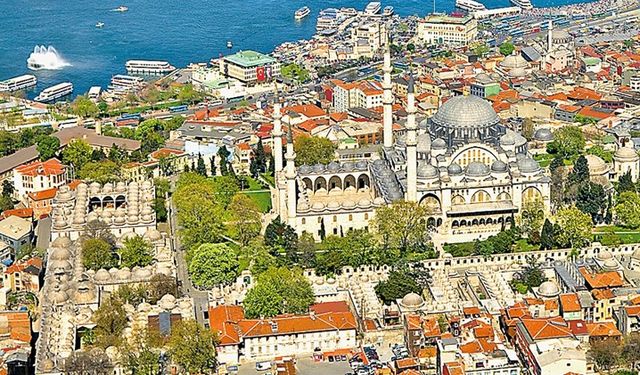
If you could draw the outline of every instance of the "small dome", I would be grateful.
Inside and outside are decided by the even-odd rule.
[[[151,276],[151,271],[147,268],[140,268],[136,270],[135,269],[134,276],[135,278],[140,279],[145,279]]]
[[[363,170],[362,169],[367,169],[367,162],[363,160],[356,162],[356,168]]]
[[[129,268],[126,267],[119,270],[118,271],[116,275],[118,279],[123,281],[129,279],[131,275],[131,270],[130,272]]]
[[[318,210],[321,210],[325,208],[325,205],[321,202],[315,202],[314,204],[313,202],[312,209]]]
[[[614,158],[617,161],[636,161],[640,158],[636,152],[632,149],[628,147],[622,147],[615,151]]]
[[[312,168],[315,173],[320,173],[324,172],[325,168],[325,166],[321,164],[317,164],[312,167]]]
[[[367,207],[371,205],[371,201],[367,199],[361,199],[358,203],[359,206],[363,207]]]
[[[403,297],[401,301],[401,303],[404,307],[411,308],[418,308],[424,304],[424,302],[423,298],[419,295],[415,293],[409,293]]]
[[[52,242],[51,246],[54,247],[65,248],[71,245],[72,242],[70,238],[66,236],[59,236]]]
[[[526,60],[518,53],[519,54],[512,54],[505,57],[503,61],[501,61],[499,65],[503,68],[506,69],[527,68],[528,64]]]
[[[520,78],[524,77],[528,74],[525,69],[521,67],[516,67],[518,68],[511,69],[509,72],[509,76],[513,78]]]
[[[560,293],[560,291],[558,287],[554,282],[550,281],[546,281],[542,283],[538,289],[538,294],[543,297],[547,297],[550,298],[558,296]]]
[[[99,282],[106,282],[110,280],[111,278],[111,276],[107,270],[103,269],[99,269],[96,273],[93,279]]]
[[[607,166],[603,160],[599,157],[595,155],[592,155],[588,154],[584,156],[586,158],[588,165],[590,174],[595,175],[599,175],[604,174],[608,170]]]
[[[433,141],[432,146],[431,144],[432,149],[444,149],[447,147],[446,143],[443,139],[439,138],[438,138]]]
[[[612,271],[618,269],[618,262],[613,258],[606,260],[603,264],[603,268],[608,271]]]
[[[328,164],[327,169],[328,171],[335,172],[339,170],[341,165],[336,162],[332,162]]]
[[[437,168],[432,165],[427,163],[428,162],[421,162],[418,166],[417,171],[417,175],[418,177],[427,178],[434,178],[438,177],[438,172]]]
[[[504,135],[500,137],[500,145],[505,146],[511,146],[515,145],[516,141],[515,133],[513,131],[509,131],[504,134]]]
[[[460,165],[456,163],[453,163],[448,166],[447,170],[450,175],[458,175],[462,174],[463,171],[461,166]]]
[[[640,248],[636,249],[638,250],[635,250],[631,257],[632,259],[636,260],[640,260]]]
[[[497,160],[493,162],[491,166],[491,171],[500,173],[505,172],[509,169],[508,168],[507,164],[500,160]]]
[[[334,200],[332,200],[327,204],[327,208],[334,210],[340,208],[340,203]]]
[[[606,250],[601,251],[596,257],[597,259],[601,261],[605,261],[613,258],[613,254],[610,252]]]
[[[527,157],[526,157],[517,161],[517,165],[520,172],[525,173],[533,173],[539,171],[540,169],[538,162],[531,158]]]
[[[66,261],[70,260],[71,256],[71,254],[69,250],[65,248],[63,248],[55,247],[51,252],[49,256],[49,262],[54,263],[58,261]]]
[[[546,142],[554,140],[553,139],[553,135],[549,128],[540,128],[535,131],[534,135],[534,139],[538,141]]]
[[[175,307],[176,303],[176,301],[175,297],[170,294],[167,294],[162,297],[158,303],[158,305],[162,308],[166,310],[171,310]]]
[[[304,174],[310,173],[311,171],[311,167],[307,165],[303,165],[298,168],[299,173]]]
[[[469,176],[478,177],[486,175],[490,172],[489,171],[488,167],[483,163],[479,162],[471,162],[467,167],[465,171],[465,174]]]
[[[373,202],[376,205],[384,205],[386,203],[384,199],[385,198],[380,197],[376,197]]]

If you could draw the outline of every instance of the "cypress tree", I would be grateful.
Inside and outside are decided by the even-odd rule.
[[[554,236],[554,228],[552,223],[546,218],[542,228],[540,242],[540,250],[547,250],[552,249],[555,243]]]

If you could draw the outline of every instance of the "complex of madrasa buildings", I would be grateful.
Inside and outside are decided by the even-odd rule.
[[[384,56],[383,105],[383,142],[380,159],[351,162],[333,162],[327,165],[295,165],[295,155],[290,132],[283,164],[281,144],[283,134],[279,102],[274,105],[274,141],[275,167],[277,183],[273,193],[274,211],[300,234],[308,231],[319,241],[322,233],[340,235],[351,229],[367,228],[377,208],[402,200],[418,202],[431,208],[426,230],[430,230],[446,242],[462,242],[485,238],[498,232],[511,223],[529,201],[540,200],[547,212],[550,206],[550,179],[529,153],[526,139],[503,125],[492,107],[487,101],[475,96],[460,96],[451,98],[443,104],[432,118],[417,123],[413,79],[408,83],[406,135],[394,137],[392,111],[391,59],[388,49]]]
[[[169,240],[156,229],[155,212],[152,207],[155,190],[150,180],[140,183],[94,184],[88,185],[81,182],[73,192],[66,187],[60,189],[54,201],[52,215],[53,224],[51,236],[53,240],[47,252],[44,285],[40,293],[40,333],[37,344],[36,370],[37,374],[62,374],[72,353],[81,348],[81,333],[94,327],[93,314],[103,300],[123,285],[143,285],[149,283],[154,275],[176,276],[175,266]],[[84,269],[82,258],[82,250],[79,239],[89,223],[97,220],[115,236],[119,247],[128,238],[139,235],[152,244],[155,252],[153,263],[145,267],[101,269],[96,271]],[[154,322],[162,329],[164,321],[193,318],[193,304],[190,298],[178,299],[170,295],[164,295],[155,306],[145,302],[137,306],[124,305],[130,322],[125,334],[137,328],[146,327]],[[109,348],[106,354],[115,358],[116,348]]]

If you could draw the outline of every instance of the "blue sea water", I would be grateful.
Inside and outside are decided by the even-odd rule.
[[[0,5],[0,80],[28,72],[26,61],[35,45],[53,45],[71,65],[61,70],[34,72],[39,81],[36,91],[63,81],[71,81],[75,88],[75,94],[84,93],[93,85],[107,86],[113,74],[125,73],[124,64],[128,59],[162,59],[180,67],[192,62],[204,62],[215,56],[230,53],[226,46],[227,39],[234,42],[234,50],[247,49],[269,52],[281,42],[309,38],[314,34],[316,17],[319,10],[329,7],[352,7],[363,9],[370,0],[81,0],[1,0]],[[382,0],[383,6],[393,5],[396,13],[405,16],[412,14],[423,16],[433,10],[433,0]],[[293,13],[305,4],[312,9],[312,14],[301,22],[294,22]],[[579,1],[575,0],[532,0],[535,6],[556,6]],[[454,0],[436,0],[436,11],[453,11]],[[483,0],[488,8],[509,6],[509,0]],[[129,12],[121,13],[112,10],[121,5],[129,7]],[[103,29],[97,29],[94,25],[99,21],[106,23]]]

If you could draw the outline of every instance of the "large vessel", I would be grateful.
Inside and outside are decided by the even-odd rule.
[[[512,4],[513,4],[525,10],[532,9],[533,7],[533,6],[530,0],[510,0]]]
[[[338,10],[334,8],[329,8],[322,10],[319,14],[317,21],[316,29],[319,31],[333,29],[337,28],[337,27],[341,20],[340,20],[343,16],[339,14]]]
[[[383,16],[390,16],[394,14],[394,7],[392,6],[385,6],[383,10]]]
[[[64,82],[59,84],[52,86],[43,90],[34,100],[45,103],[53,101],[68,95],[73,92],[73,87],[72,83],[68,82]]]
[[[486,8],[482,3],[472,0],[456,0],[456,7],[470,12],[487,10],[486,9]]]
[[[0,81],[0,92],[10,92],[17,91],[34,87],[37,83],[37,78],[32,75],[22,75],[2,81]]]
[[[166,74],[171,72],[175,70],[175,67],[164,61],[138,60],[130,60],[126,62],[126,69],[129,74],[134,74],[157,75]]]
[[[112,93],[117,95],[121,94],[125,94],[130,92],[134,92],[140,89],[144,84],[144,79],[140,77],[131,76],[125,75],[116,75],[112,77],[111,82],[108,88]]]
[[[356,9],[351,7],[350,8],[346,8],[342,7],[344,8],[340,8],[339,13],[342,15],[346,17],[353,17],[357,16],[358,13]]]
[[[379,2],[370,2],[366,7],[364,11],[367,14],[376,14],[380,12],[381,8],[381,3]]]
[[[294,16],[296,20],[300,20],[308,16],[310,13],[311,12],[309,7],[305,6],[296,11],[294,15]]]

